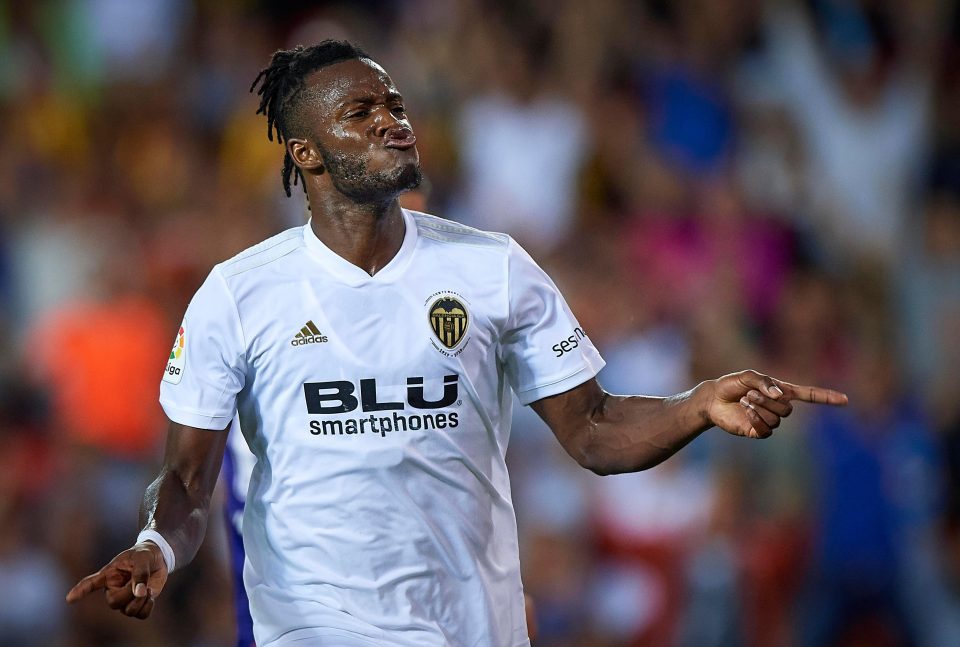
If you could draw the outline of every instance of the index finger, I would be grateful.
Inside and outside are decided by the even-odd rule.
[[[92,592],[106,587],[106,574],[101,570],[84,578],[73,587],[67,594],[66,599],[67,603],[72,603],[81,599]]]
[[[814,386],[796,385],[778,380],[774,380],[784,393],[787,399],[819,404],[838,405],[846,405],[848,402],[848,396],[844,393],[829,389]]]

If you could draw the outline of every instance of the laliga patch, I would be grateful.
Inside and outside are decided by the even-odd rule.
[[[172,349],[170,353],[164,374],[162,380],[174,384],[179,384],[182,378],[186,358],[185,347],[185,328],[181,325]]]

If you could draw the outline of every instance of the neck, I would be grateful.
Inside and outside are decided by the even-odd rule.
[[[381,202],[359,203],[335,191],[317,191],[308,186],[308,194],[312,216],[311,224],[313,232],[326,246],[341,257],[372,275],[384,267],[399,251],[405,235],[405,227],[398,198],[394,197]]]

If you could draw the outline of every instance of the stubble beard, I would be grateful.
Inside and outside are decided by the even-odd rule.
[[[422,181],[422,173],[419,163],[407,164],[392,170],[372,173],[368,171],[366,158],[327,150],[320,146],[319,151],[323,160],[325,170],[329,173],[334,187],[345,196],[358,203],[380,203],[394,199],[403,192],[418,187]]]

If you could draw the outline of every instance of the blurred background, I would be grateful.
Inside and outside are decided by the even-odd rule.
[[[286,199],[280,185],[282,148],[270,141],[248,86],[274,50],[330,37],[355,39],[385,66],[406,96],[428,183],[407,205],[517,237],[553,276],[608,363],[600,380],[611,392],[675,393],[702,380],[745,367],[848,391],[847,409],[799,408],[772,439],[756,443],[709,431],[667,464],[641,474],[599,478],[575,466],[532,412],[519,407],[509,454],[527,592],[536,600],[540,647],[960,646],[960,40],[960,18],[952,2],[932,0],[634,0],[393,0],[309,3],[274,0],[5,0],[0,15],[0,647],[227,647],[234,636],[223,522],[214,523],[195,565],[173,577],[152,619],[142,623],[119,617],[94,600],[69,608],[62,600],[70,585],[132,542],[142,490],[158,469],[165,421],[157,401],[159,378],[184,308],[213,264],[306,218],[299,187]]]

